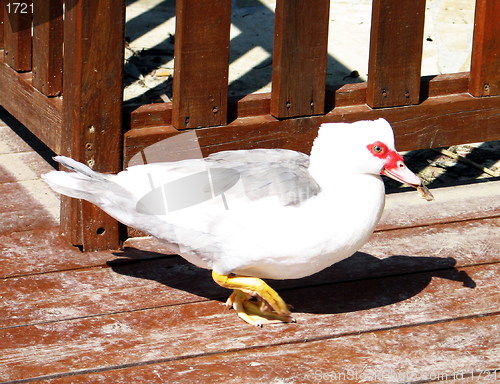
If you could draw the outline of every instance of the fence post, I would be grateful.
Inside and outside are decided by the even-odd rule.
[[[420,84],[425,10],[426,0],[403,1],[399,0],[373,0],[367,91],[367,104],[373,108],[388,107],[418,104],[420,96]]]
[[[476,6],[472,55],[471,62],[470,91],[473,96],[489,96],[500,95],[500,1],[496,0],[476,0]]]
[[[63,129],[62,152],[100,172],[117,172],[121,169],[122,147],[122,107],[123,95],[122,84],[124,41],[125,0],[74,0],[66,2],[64,25],[63,103]],[[64,197],[62,201],[61,214],[61,224],[63,231],[74,245],[80,245],[86,250],[91,250],[115,248],[119,245],[119,226],[117,222],[95,206],[87,202]]]

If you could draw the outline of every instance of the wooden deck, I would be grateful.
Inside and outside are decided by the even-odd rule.
[[[498,381],[500,364],[500,294],[498,286],[500,252],[500,180],[434,190],[436,201],[429,203],[419,199],[415,191],[389,195],[384,219],[368,245],[352,257],[312,277],[290,281],[270,281],[293,308],[297,324],[272,325],[259,329],[248,326],[222,304],[229,293],[213,283],[209,272],[195,268],[154,240],[146,238],[129,239],[120,251],[83,253],[67,244],[58,233],[58,221],[50,207],[51,197],[42,190],[37,195],[32,188],[41,173],[52,168],[40,155],[50,154],[35,144],[36,152],[0,123],[0,158],[10,160],[0,164],[0,312],[0,381],[12,383],[32,382],[55,383],[322,383],[426,383],[446,380],[450,383],[485,383]]]

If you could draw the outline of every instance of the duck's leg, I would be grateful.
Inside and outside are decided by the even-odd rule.
[[[221,275],[212,270],[212,276],[215,282],[225,288],[233,289],[233,292],[225,304],[234,308],[238,313],[239,317],[248,323],[257,326],[262,326],[263,324],[281,322],[292,322],[294,321],[289,310],[289,307],[277,293],[262,280],[258,278],[234,275]],[[250,301],[255,297],[258,301]]]

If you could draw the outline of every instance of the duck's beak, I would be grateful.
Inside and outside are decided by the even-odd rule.
[[[421,186],[422,183],[419,177],[406,167],[402,157],[397,152],[393,152],[381,172],[384,175],[402,183],[415,187]]]

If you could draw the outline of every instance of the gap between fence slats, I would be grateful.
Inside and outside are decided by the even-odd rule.
[[[471,73],[470,92],[475,96],[487,96],[500,95],[500,1],[496,0],[476,0],[476,7],[473,44],[471,63]]]
[[[95,171],[117,173],[121,168],[122,134],[122,79],[123,71],[125,0],[109,0],[105,2],[98,0],[88,0],[74,3],[73,7],[66,7],[64,23],[64,45],[65,55],[63,67],[63,128],[62,153],[91,166]],[[61,218],[61,227],[74,245],[82,245],[85,250],[108,249],[117,247],[119,243],[119,226],[116,221],[92,204],[65,197],[62,199]]]
[[[172,115],[173,125],[178,129],[224,125],[227,121],[228,75],[229,49],[231,14],[231,0],[220,0],[215,7],[212,0],[177,0],[176,7],[175,62],[173,92],[173,110]]]
[[[33,28],[34,33],[33,40],[33,86],[46,95],[51,96],[55,96],[60,94],[62,90],[63,36],[63,22],[62,18],[63,6],[63,0],[48,0],[48,2],[35,1],[34,5]]]
[[[325,100],[329,13],[329,0],[311,0],[306,2],[298,0],[277,0],[276,7],[273,60],[271,110],[272,115],[278,118],[285,118],[321,114],[325,113]]]
[[[373,5],[370,46],[367,95],[367,104],[373,108],[401,106],[405,105],[418,104],[419,100],[423,39],[425,8],[425,0],[404,1],[396,0],[374,0]]]
[[[4,0],[4,39],[5,61],[9,66],[18,71],[27,71],[31,70],[31,56],[32,52],[31,45],[31,35],[32,13],[29,5],[32,1],[28,1],[21,3],[8,2]],[[25,9],[26,13],[21,12],[21,9],[15,7],[13,4],[25,4],[29,6]]]

